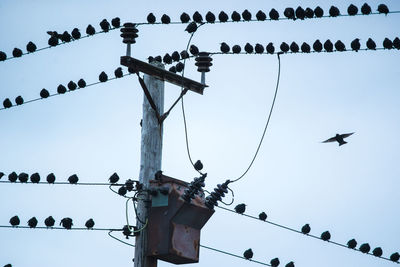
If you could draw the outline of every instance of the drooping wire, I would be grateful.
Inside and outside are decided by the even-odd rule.
[[[133,247],[135,247],[135,245],[131,244],[120,239],[112,235],[112,232],[114,231],[109,231],[108,234],[110,237],[126,245]]]

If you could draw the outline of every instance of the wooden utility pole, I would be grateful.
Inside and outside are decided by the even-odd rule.
[[[151,106],[146,96],[144,96],[143,105],[143,113],[141,133],[141,155],[139,180],[145,188],[149,188],[149,181],[154,178],[156,172],[161,170],[162,152],[162,141],[163,129],[162,124],[159,123],[156,113]],[[146,256],[147,244],[148,240],[147,227],[145,227],[136,238],[135,247],[134,267],[157,267],[157,259]],[[157,108],[159,114],[163,114],[164,110],[164,81],[161,80],[146,74],[144,76],[144,80],[153,101]],[[148,218],[148,213],[151,203],[147,201],[138,200],[137,217],[138,215],[137,225],[138,229],[143,228]],[[140,199],[149,199],[148,193],[140,194]],[[162,64],[157,62],[152,63],[160,68],[164,68]]]

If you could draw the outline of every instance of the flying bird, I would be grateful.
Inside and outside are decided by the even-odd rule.
[[[242,12],[242,16],[245,21],[250,21],[252,18],[252,14],[246,9]]]
[[[46,227],[53,227],[55,222],[54,218],[51,216],[50,216],[46,218],[44,222],[45,222]]]
[[[243,202],[242,204],[238,204],[235,208],[235,211],[240,214],[243,214],[245,212],[246,206]]]
[[[368,253],[370,250],[371,249],[369,244],[367,243],[363,243],[359,248],[359,250],[363,253]]]
[[[269,17],[273,20],[277,20],[279,19],[279,15],[278,11],[273,8],[272,8],[270,12],[269,13]]]
[[[347,11],[350,16],[354,16],[358,13],[358,9],[357,6],[356,6],[352,4],[350,4],[347,10]]]
[[[326,231],[321,234],[321,239],[325,241],[329,241],[329,240],[331,237],[331,235],[329,231]]]
[[[301,232],[304,234],[309,234],[309,233],[311,229],[309,225],[310,224],[306,224],[301,228]]]
[[[36,218],[34,217],[32,217],[32,218],[28,220],[28,226],[31,228],[35,228],[37,226],[38,222]]]
[[[247,249],[245,252],[244,250],[243,257],[246,259],[251,259],[253,256],[253,252],[251,248]]]
[[[223,53],[227,53],[231,50],[230,49],[229,45],[224,42],[222,42],[220,47],[220,51]]]
[[[114,184],[118,182],[119,181],[119,177],[117,173],[116,172],[110,176],[109,181],[110,183]]]
[[[183,12],[180,17],[180,19],[182,23],[186,23],[190,21],[190,17],[187,13]]]
[[[54,174],[52,173],[50,173],[46,178],[46,179],[49,184],[53,184],[54,183],[56,178]]]
[[[229,14],[227,14],[223,11],[222,10],[219,14],[218,18],[220,21],[221,22],[227,22],[229,18],[228,15]]]
[[[364,15],[369,15],[372,11],[370,6],[366,3],[364,3],[361,8],[361,13]]]
[[[206,21],[209,23],[215,23],[216,18],[214,14],[210,11],[208,11],[205,17]]]
[[[356,248],[357,244],[357,241],[354,239],[352,239],[348,241],[347,244],[348,248],[352,249]]]
[[[353,132],[354,133],[340,134],[336,134],[335,136],[328,139],[322,142],[322,143],[335,142],[335,141],[338,142],[339,146],[343,145],[347,143],[348,142],[344,141],[344,138],[346,138],[352,135],[353,134],[355,133]]]
[[[271,259],[270,263],[272,267],[278,267],[280,263],[279,258],[274,258],[272,259]]]
[[[31,182],[34,183],[39,183],[40,181],[40,177],[39,173],[35,172],[37,173],[33,173],[30,178]]]
[[[92,229],[94,227],[95,223],[93,219],[91,217],[90,219],[86,221],[85,225],[88,229]]]
[[[323,9],[320,7],[318,6],[314,9],[314,13],[317,18],[319,18],[323,17],[324,13]]]
[[[69,183],[72,184],[77,184],[79,180],[78,176],[75,174],[71,175],[68,179]]]
[[[71,229],[73,224],[73,222],[71,218],[67,217],[65,218],[64,218],[61,220],[60,225],[61,225],[65,228],[67,229]]]
[[[266,14],[261,10],[259,10],[256,14],[256,16],[257,20],[261,21],[265,21],[266,19]]]
[[[147,17],[147,22],[151,24],[154,24],[156,22],[156,18],[153,13],[149,13]]]
[[[20,220],[18,216],[13,216],[9,221],[12,226],[14,226],[14,227],[19,225],[20,224]]]
[[[260,220],[265,221],[267,218],[267,214],[265,212],[261,212],[258,217],[259,217]]]

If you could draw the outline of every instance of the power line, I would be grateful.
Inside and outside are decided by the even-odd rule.
[[[33,229],[52,230],[70,230],[85,231],[83,230],[90,231],[92,230],[97,231],[123,231],[123,229],[117,228],[92,228],[88,229],[88,228],[77,227],[73,227],[69,229],[67,229],[63,227],[52,227],[38,226],[34,227],[24,226],[18,226],[4,225],[0,225],[0,228],[17,229]]]

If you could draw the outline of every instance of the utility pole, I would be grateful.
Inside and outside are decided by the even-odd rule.
[[[143,107],[143,113],[141,133],[141,150],[140,169],[139,180],[145,189],[149,187],[149,181],[154,178],[156,172],[161,170],[162,152],[162,142],[163,128],[157,117],[157,114],[151,106],[146,96],[144,94]],[[137,215],[138,216],[137,223],[138,229],[143,229],[136,238],[135,246],[134,267],[157,267],[157,259],[146,256],[148,237],[146,224],[151,203],[149,201],[149,197],[147,192],[144,192],[144,194],[140,196],[140,199],[144,198],[146,201],[138,200]],[[157,108],[158,114],[163,114],[164,110],[164,81],[160,80],[153,76],[145,74],[144,77],[144,81],[152,98],[154,103]],[[151,63],[160,68],[165,68],[162,64],[158,62]]]

